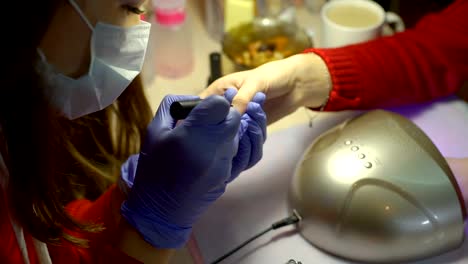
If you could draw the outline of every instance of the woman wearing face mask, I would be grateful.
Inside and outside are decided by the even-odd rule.
[[[265,138],[266,117],[261,107],[265,97],[259,92],[242,114],[230,107],[230,102],[237,92],[230,90],[222,96],[207,96],[179,126],[169,114],[169,106],[173,101],[196,99],[196,96],[166,96],[153,119],[143,93],[139,76],[149,34],[149,25],[138,18],[144,1],[132,0],[49,0],[30,2],[21,14],[26,27],[9,27],[3,32],[10,37],[3,60],[11,62],[2,73],[2,84],[0,94],[0,263],[131,263],[140,261],[158,263],[167,262],[174,248],[182,247],[190,234],[192,226],[209,205],[222,195],[228,183],[260,159]],[[5,15],[4,26],[16,20]],[[119,185],[112,184],[119,178]]]

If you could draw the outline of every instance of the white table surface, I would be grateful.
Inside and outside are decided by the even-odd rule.
[[[302,154],[310,143],[321,133],[359,112],[348,111],[335,113],[322,113],[315,119],[313,128],[309,128],[308,123],[304,122],[270,134],[264,146],[264,157],[257,165],[241,174],[234,182],[230,184],[225,194],[212,206],[195,227],[194,234],[201,254],[207,263],[222,255],[234,247],[288,214],[286,195],[294,169]],[[468,156],[468,141],[466,137],[468,130],[468,106],[465,102],[455,98],[446,98],[436,102],[417,106],[393,109],[414,121],[432,140],[444,156],[457,157]],[[306,241],[291,226],[269,233],[248,245],[222,263],[231,263],[254,264],[261,263],[276,264],[285,263],[290,259],[300,260],[303,264],[318,263],[351,263],[322,252]],[[440,256],[413,263],[468,263],[468,242],[465,242],[460,248]]]

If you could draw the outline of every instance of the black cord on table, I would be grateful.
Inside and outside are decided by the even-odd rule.
[[[233,249],[228,252],[211,263],[212,264],[217,264],[219,263],[239,250],[254,240],[267,233],[272,230],[278,229],[279,228],[297,223],[301,220],[301,218],[298,213],[294,210],[293,209],[293,214],[290,216],[274,223],[269,227],[261,232],[252,237]]]

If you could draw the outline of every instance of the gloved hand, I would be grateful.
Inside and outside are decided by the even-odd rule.
[[[267,122],[266,115],[262,108],[263,104],[265,101],[265,94],[260,92],[256,93],[251,102],[248,103],[246,111],[241,118],[241,127],[238,132],[239,142],[239,146],[237,154],[234,158],[230,181],[239,175],[243,171],[250,168],[254,165],[261,159],[263,152],[263,148],[258,146],[262,146],[266,139],[267,135],[266,130]],[[237,93],[237,90],[233,88],[228,88],[224,95],[229,102],[231,102]]]
[[[181,246],[186,242],[191,231],[192,226],[202,212],[224,192],[227,182],[233,179],[231,172],[233,159],[237,151],[239,134],[240,114],[230,106],[227,100],[218,96],[211,96],[202,101],[179,126],[175,127],[175,122],[169,114],[169,108],[171,103],[177,100],[188,100],[196,98],[187,96],[167,96],[164,100],[149,128],[139,157],[133,155],[122,167],[122,172],[131,173],[136,166],[135,180],[131,191],[121,210],[123,217],[152,245],[159,248],[176,248]],[[256,145],[250,149],[262,147],[263,140]],[[134,165],[138,158],[138,165]]]
[[[239,144],[238,151],[233,160],[233,165],[229,182],[236,178],[241,172],[252,167],[254,165],[262,158],[263,148],[256,146],[261,146],[265,141],[267,137],[266,129],[267,123],[266,115],[262,108],[266,98],[265,94],[258,92],[248,104],[245,114],[242,115],[240,127],[237,136],[239,140]],[[126,195],[132,187],[136,171],[139,154],[136,154],[129,157],[127,161],[121,165],[121,176],[119,180],[119,187]],[[236,88],[230,88],[225,91],[224,97],[231,103],[237,92]]]

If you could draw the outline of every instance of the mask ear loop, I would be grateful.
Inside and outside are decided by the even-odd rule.
[[[83,12],[76,2],[73,0],[68,0],[68,1],[70,4],[72,6],[82,19],[87,25],[90,29],[92,31],[94,31],[94,27],[93,26]]]

